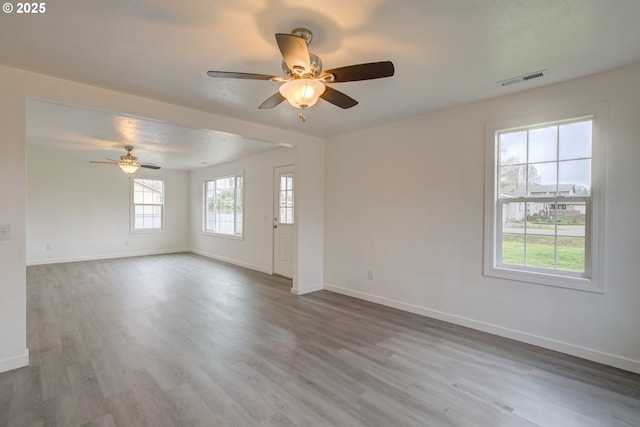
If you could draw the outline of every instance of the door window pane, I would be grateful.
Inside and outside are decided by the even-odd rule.
[[[281,173],[279,181],[280,185],[279,192],[279,210],[278,215],[280,224],[294,224],[294,176],[293,172],[287,172],[285,173]]]

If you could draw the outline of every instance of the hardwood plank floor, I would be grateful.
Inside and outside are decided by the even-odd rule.
[[[472,330],[324,291],[298,297],[290,294],[290,281],[216,262],[190,253],[37,266],[27,268],[29,367],[0,374],[0,426],[479,426],[640,426],[640,375],[634,374]]]

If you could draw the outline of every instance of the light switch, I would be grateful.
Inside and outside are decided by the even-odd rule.
[[[11,240],[11,229],[10,224],[0,224],[0,240]]]

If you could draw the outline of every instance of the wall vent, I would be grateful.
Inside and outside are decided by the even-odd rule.
[[[506,86],[531,80],[544,77],[548,71],[546,70],[539,71],[523,75],[511,78],[502,81],[496,82],[500,86]]]

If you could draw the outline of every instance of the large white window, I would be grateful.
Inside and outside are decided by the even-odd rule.
[[[600,221],[602,205],[602,177],[599,171],[601,160],[601,132],[596,132],[602,126],[603,118],[592,114],[531,125],[488,129],[485,263],[485,274],[517,280],[595,291],[602,291],[600,280],[596,280],[601,260],[601,232]]]
[[[132,222],[134,231],[149,230],[159,230],[163,228],[164,187],[164,183],[162,180],[150,179],[133,179],[133,195]]]
[[[243,234],[243,175],[232,175],[218,178],[206,181],[204,191],[204,231],[241,237]]]

